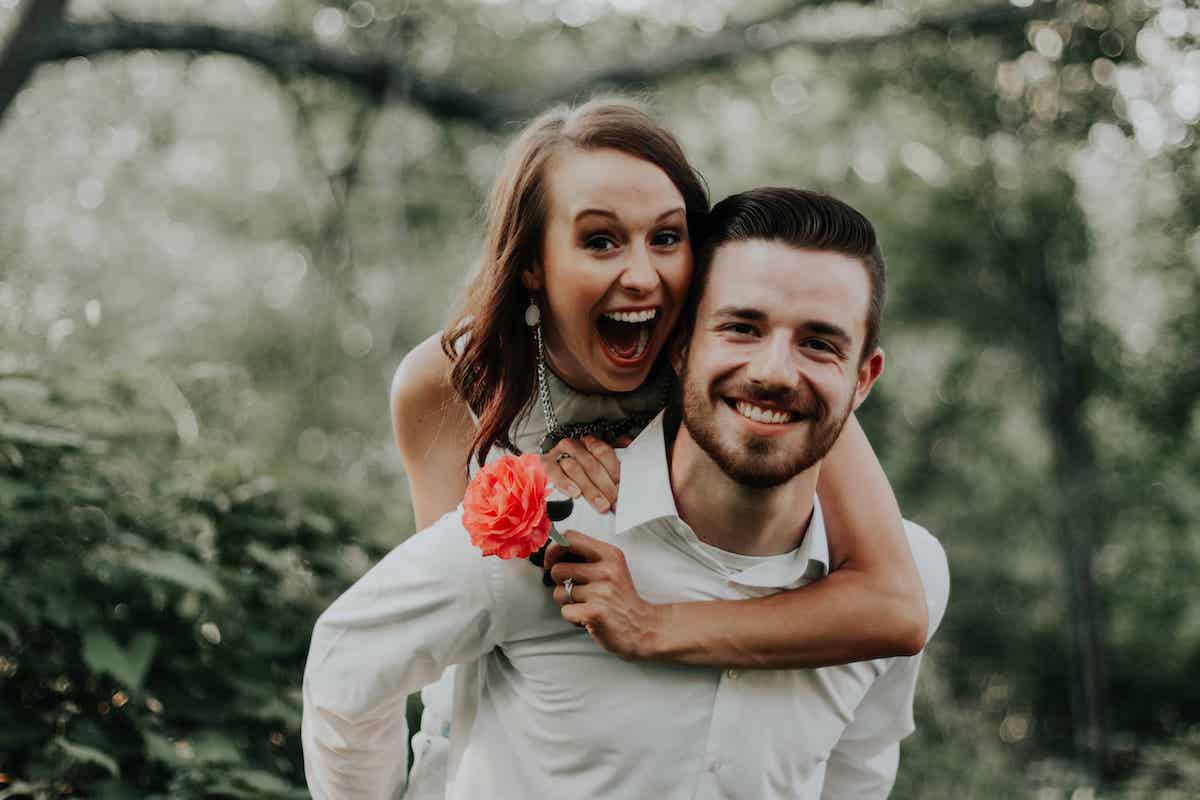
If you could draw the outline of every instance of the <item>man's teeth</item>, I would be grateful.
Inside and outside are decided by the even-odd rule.
[[[791,421],[791,413],[784,411],[778,411],[757,406],[746,401],[736,401],[736,410],[743,416],[754,421],[769,424],[782,424]]]
[[[627,323],[640,323],[649,321],[655,318],[657,313],[657,309],[648,309],[640,311],[631,311],[609,312],[602,315],[605,317],[617,321]]]

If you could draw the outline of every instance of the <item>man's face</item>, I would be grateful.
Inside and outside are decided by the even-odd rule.
[[[813,466],[830,450],[850,412],[862,402],[884,366],[880,350],[860,359],[870,297],[869,279],[865,267],[856,259],[833,252],[801,249],[776,241],[750,240],[725,243],[715,252],[689,344],[677,360],[683,392],[683,420],[690,435],[726,474],[743,485],[761,488],[776,487]]]

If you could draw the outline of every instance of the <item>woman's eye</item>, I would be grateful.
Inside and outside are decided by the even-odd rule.
[[[682,241],[682,236],[676,231],[662,231],[656,233],[652,241],[653,245],[661,247],[669,247],[678,244]]]
[[[584,241],[584,247],[587,249],[602,252],[606,252],[616,248],[617,244],[611,237],[604,235],[595,235],[587,237]]]
[[[753,325],[745,323],[730,323],[723,328],[728,332],[740,335],[752,336],[756,334],[756,330]]]

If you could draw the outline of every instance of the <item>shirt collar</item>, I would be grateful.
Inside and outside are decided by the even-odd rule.
[[[659,413],[629,446],[620,452],[622,475],[632,478],[619,483],[614,533],[621,534],[655,520],[665,518],[680,519],[671,488],[665,437],[664,413]]]
[[[665,436],[664,414],[660,413],[621,454],[622,478],[618,490],[618,502],[615,517],[614,533],[620,535],[658,520],[670,522],[673,530],[684,538],[696,542],[696,550],[700,549],[695,533],[679,516],[671,486]],[[826,528],[819,499],[815,495],[812,516],[800,546],[788,554],[730,575],[729,582],[751,587],[772,588],[792,588],[824,576],[829,569],[829,552]],[[713,565],[712,558],[702,557],[701,561]]]

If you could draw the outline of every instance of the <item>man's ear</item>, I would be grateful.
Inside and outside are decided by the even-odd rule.
[[[885,363],[884,351],[880,348],[876,347],[873,353],[863,360],[859,367],[854,394],[853,409],[857,410],[866,399],[875,382],[883,374]]]

